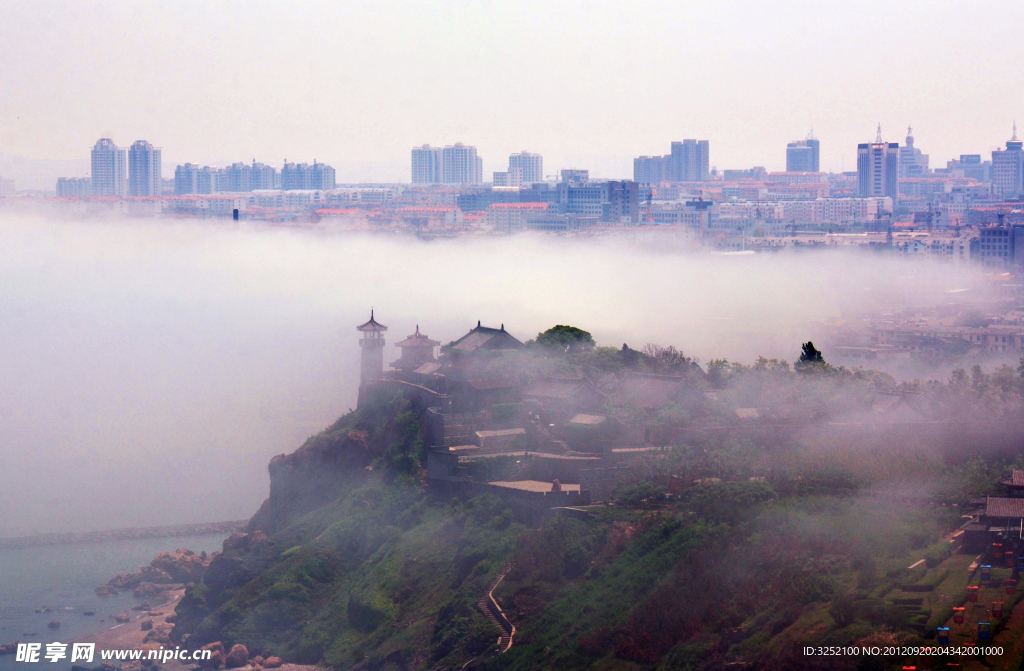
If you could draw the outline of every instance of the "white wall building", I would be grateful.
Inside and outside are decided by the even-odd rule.
[[[475,147],[457,143],[454,145],[445,147],[442,151],[442,182],[449,184],[482,184],[482,160],[478,155]]]
[[[543,168],[543,159],[541,155],[527,152],[525,150],[517,154],[510,155],[508,172],[511,173],[518,169],[520,172],[520,184],[527,185],[544,181]],[[520,186],[518,184],[509,186]]]

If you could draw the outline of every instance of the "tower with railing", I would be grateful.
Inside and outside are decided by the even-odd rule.
[[[371,320],[355,328],[363,334],[360,341],[361,353],[361,373],[359,393],[359,403],[363,400],[367,387],[383,379],[384,365],[384,349],[385,343],[384,332],[388,331],[385,325],[376,322],[373,311],[371,309]]]

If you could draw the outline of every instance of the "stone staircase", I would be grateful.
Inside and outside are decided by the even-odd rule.
[[[516,630],[497,603],[493,596],[493,592],[512,568],[512,564],[508,563],[499,573],[483,598],[481,598],[477,605],[483,615],[502,631],[498,641],[498,654],[505,652],[511,647]]]

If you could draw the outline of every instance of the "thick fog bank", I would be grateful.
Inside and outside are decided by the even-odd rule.
[[[252,514],[268,492],[266,465],[272,455],[290,450],[354,404],[358,378],[357,324],[366,320],[373,305],[378,320],[388,325],[388,359],[398,358],[394,344],[419,326],[430,337],[448,343],[477,323],[504,327],[524,341],[554,324],[570,324],[590,330],[600,345],[673,345],[701,361],[721,357],[749,362],[758,355],[795,359],[801,341],[820,333],[824,320],[853,319],[891,307],[982,300],[985,281],[969,272],[855,253],[710,256],[613,241],[536,238],[465,238],[429,243],[402,236],[360,236],[182,221],[66,222],[2,215],[0,219],[0,506],[0,536],[244,518]]]

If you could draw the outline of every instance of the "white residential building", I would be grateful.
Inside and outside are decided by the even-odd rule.
[[[127,168],[127,154],[126,150],[118,148],[109,137],[98,140],[91,152],[91,183],[93,196],[111,196],[124,197],[128,191]]]

